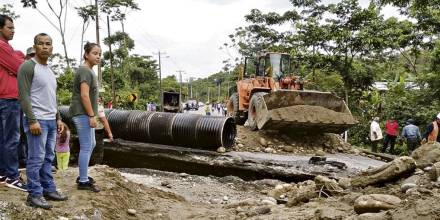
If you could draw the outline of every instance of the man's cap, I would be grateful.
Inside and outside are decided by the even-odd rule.
[[[374,117],[373,121],[374,120],[375,121],[379,121],[379,117]]]
[[[438,113],[437,118],[438,119],[440,119],[440,113]]]
[[[415,120],[413,119],[408,119],[407,122],[409,124],[415,124]]]
[[[29,55],[33,53],[34,55],[35,53],[35,51],[33,47],[29,47],[26,51],[26,55]]]

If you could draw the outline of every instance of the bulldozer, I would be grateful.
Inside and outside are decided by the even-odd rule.
[[[357,123],[343,99],[329,92],[323,92],[311,90],[304,90],[304,85],[305,81],[291,72],[291,59],[290,55],[286,53],[270,52],[264,52],[259,54],[254,58],[245,58],[244,67],[240,72],[236,83],[237,87],[237,92],[232,94],[227,104],[227,112],[229,116],[234,118],[237,124],[242,125],[246,122],[248,127],[252,130],[279,130],[287,132],[316,133],[342,133]]]

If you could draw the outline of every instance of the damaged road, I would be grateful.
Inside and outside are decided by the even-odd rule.
[[[104,162],[113,167],[138,168],[144,168],[155,169],[164,171],[181,172],[198,175],[231,176],[236,176],[246,180],[269,179],[276,179],[288,182],[298,182],[313,179],[318,175],[326,176],[337,179],[357,174],[366,169],[381,166],[383,162],[357,155],[353,155],[340,153],[326,155],[326,160],[330,163],[322,164],[310,164],[309,161],[312,156],[282,155],[253,152],[227,152],[222,154],[217,152],[170,146],[119,140],[117,142],[104,144]],[[131,158],[129,161],[125,158]],[[338,166],[342,164],[346,166]]]

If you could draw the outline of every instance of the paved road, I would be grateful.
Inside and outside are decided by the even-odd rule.
[[[201,107],[196,111],[194,110],[187,111],[183,111],[185,112],[183,113],[194,114],[206,115],[205,108],[205,106]],[[212,111],[212,107],[210,113],[212,114],[210,115],[217,116],[225,116],[221,114],[223,113],[221,112],[216,111],[218,110]]]

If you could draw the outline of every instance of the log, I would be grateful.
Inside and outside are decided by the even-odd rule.
[[[400,178],[408,176],[408,174],[412,173],[416,168],[416,164],[413,158],[407,156],[403,156],[396,159],[382,166],[371,171],[368,171],[360,176],[356,177],[352,179],[351,184],[354,187],[364,187],[377,184],[389,182],[393,181]]]

